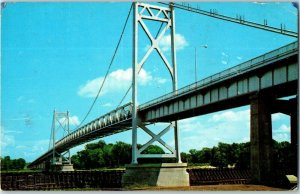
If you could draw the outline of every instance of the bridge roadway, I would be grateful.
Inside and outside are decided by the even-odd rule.
[[[297,94],[298,72],[298,42],[296,41],[260,56],[228,69],[180,89],[175,92],[170,93],[139,106],[138,111],[139,116],[143,122],[151,124],[157,122],[168,122],[201,115],[241,106],[249,104],[251,96],[258,93],[268,93],[278,98]],[[56,142],[55,151],[60,154],[71,148],[89,141],[114,134],[131,129],[132,122],[131,113],[131,103],[128,103],[90,122]],[[30,164],[28,168],[41,168],[45,165],[45,161],[49,161],[52,156],[53,148],[45,153]]]

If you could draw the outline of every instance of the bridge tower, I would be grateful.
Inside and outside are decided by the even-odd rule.
[[[132,101],[133,105],[132,116],[132,164],[127,166],[122,182],[124,186],[134,184],[146,184],[156,186],[189,186],[189,176],[186,170],[187,164],[181,162],[179,143],[179,134],[176,120],[170,123],[167,127],[157,134],[153,133],[139,117],[138,112],[138,86],[138,74],[149,57],[151,53],[156,51],[159,55],[170,75],[172,79],[172,89],[175,94],[177,90],[177,71],[175,45],[175,18],[174,9],[172,4],[168,7],[163,7],[137,2],[133,2],[133,44],[132,81]],[[176,158],[176,163],[164,163],[158,166],[152,167],[148,167],[138,164],[138,158]],[[149,39],[151,44],[144,56],[139,61],[139,41],[138,37],[139,27],[141,27]],[[170,43],[171,57],[171,62],[169,62],[159,44],[168,29],[169,30],[171,39]],[[142,152],[155,142],[158,142],[170,152],[169,154],[143,154]],[[137,131],[139,127],[141,129],[152,137],[149,141],[140,148],[137,147],[138,140]],[[175,149],[160,138],[173,128],[174,130],[174,135]],[[161,28],[156,32],[151,32],[144,20],[149,20],[161,24]],[[152,33],[158,34],[154,37]]]
[[[53,113],[53,117],[49,147],[49,151],[52,147],[52,157],[50,163],[50,169],[54,171],[74,171],[73,166],[71,163],[70,150],[68,150],[60,154],[58,153],[57,152],[55,148],[57,136],[59,132],[62,133],[63,137],[67,136],[70,132],[69,123],[69,112],[56,112],[55,109]]]

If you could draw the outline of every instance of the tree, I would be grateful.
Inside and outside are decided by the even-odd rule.
[[[227,165],[226,162],[225,153],[221,152],[223,151],[219,149],[220,148],[214,146],[212,149],[212,153],[211,153],[212,155],[210,163],[213,166],[221,167],[221,168],[226,166]]]
[[[24,169],[25,165],[26,165],[26,161],[22,158],[16,159],[11,160],[10,156],[6,156],[2,159],[1,157],[1,170],[20,170]]]
[[[98,141],[100,142],[85,145],[85,149],[72,156],[72,161],[75,169],[88,169],[104,167],[117,167],[122,166],[131,162],[131,145],[123,142],[116,142],[116,144],[107,144],[102,140]],[[237,143],[229,144],[220,142],[218,145],[211,148],[203,148],[200,150],[192,149],[187,153],[182,152],[181,155],[183,162],[198,164],[198,163],[205,164],[209,163],[210,165],[218,167],[225,167],[229,164],[235,164],[236,168],[245,169],[250,169],[250,142],[244,143]],[[279,142],[273,141],[274,160],[274,168],[280,168],[297,169],[297,154],[292,148],[289,142]],[[9,156],[7,156],[1,159],[1,170],[15,168],[22,168],[24,162],[16,161],[12,162]],[[165,159],[157,158],[139,158],[138,163],[151,163],[174,162],[174,158],[163,158]],[[146,154],[165,154],[164,150],[159,145],[151,145],[141,153]],[[138,144],[138,149],[143,146]]]
[[[190,163],[191,159],[191,155],[187,153],[183,152],[181,152],[181,158],[182,162],[186,163]]]
[[[145,149],[142,153],[143,154],[165,154],[165,152],[160,146],[156,145],[151,145]],[[138,163],[142,164],[153,163],[161,163],[166,162],[167,158],[139,158],[138,161]],[[138,148],[140,148],[143,146],[139,145],[138,144]]]
[[[212,155],[211,153],[211,149],[210,148],[206,148],[206,147],[204,148],[200,151],[198,155],[198,159],[200,163],[210,163]]]
[[[5,156],[1,161],[1,169],[4,170],[10,170],[11,168],[11,161],[10,156]]]
[[[71,156],[71,160],[74,168],[77,169],[83,169],[83,167],[80,157],[79,159],[78,151],[77,154]]]
[[[113,144],[108,144],[104,146],[102,150],[103,150],[103,159],[106,167],[110,167],[114,166],[113,158],[112,153]]]
[[[290,169],[297,171],[297,153],[292,147],[290,143],[286,141],[282,142],[276,142],[274,139],[273,141],[273,159],[274,163],[273,164],[275,168]]]
[[[160,147],[156,145],[151,145],[145,149],[142,153],[143,154],[165,154],[164,150]]]
[[[99,168],[97,167],[102,167],[102,162],[103,158],[102,157],[103,154],[102,150],[97,148],[98,149],[88,150],[87,149],[89,161],[89,165],[88,163],[90,169]]]
[[[116,143],[112,148],[111,153],[112,151],[112,156],[116,166],[120,166],[122,165],[129,164],[131,160],[131,145],[123,142],[116,142]]]
[[[244,143],[238,144],[239,150],[239,154],[237,158],[236,167],[237,168],[245,169],[249,169],[250,167],[250,142],[246,142],[248,143]]]
[[[200,152],[199,151],[195,149],[191,149],[190,151],[189,149],[190,157],[190,162],[196,164],[194,163],[199,163],[200,161],[199,160],[199,156]]]
[[[19,170],[24,169],[25,165],[26,165],[26,161],[22,158],[20,158],[12,161],[14,161],[14,169]]]
[[[85,150],[93,150],[98,148],[98,144],[96,143],[89,143],[91,144],[86,144],[85,146]]]
[[[104,140],[99,140],[97,144],[98,144],[98,148],[103,149],[104,147],[105,145],[106,147],[106,144]]]

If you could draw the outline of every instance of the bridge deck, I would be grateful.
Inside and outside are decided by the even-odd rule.
[[[282,97],[297,94],[298,67],[298,41],[287,45],[250,60],[221,72],[200,81],[187,86],[141,105],[139,108],[139,113],[142,120],[149,122],[168,122],[219,111],[249,104],[250,100],[250,96],[258,92],[267,92],[273,97]]]
[[[55,152],[62,153],[67,150],[71,148],[93,140],[99,138],[122,132],[130,129],[132,121],[131,116],[131,103],[128,103],[90,122],[74,131],[60,140],[56,142],[55,147]],[[53,147],[29,165],[28,168],[33,168],[52,157]]]
[[[286,95],[290,95],[297,92],[297,87],[298,73],[297,69],[298,63],[298,41],[292,43],[228,69],[195,83],[141,105],[138,110],[142,120],[148,122],[160,121],[162,122],[176,120],[225,109],[243,105],[247,103],[249,99],[248,95],[255,92],[272,88],[277,88],[276,92],[280,93],[279,89]],[[61,153],[73,147],[95,139],[107,136],[131,129],[132,118],[131,117],[132,104],[129,103],[112,111],[96,119],[81,127],[67,136],[56,142],[55,151]],[[51,149],[31,163],[28,167],[33,168],[52,157],[53,150]],[[234,103],[226,103],[235,98]],[[242,99],[240,102],[236,99]]]

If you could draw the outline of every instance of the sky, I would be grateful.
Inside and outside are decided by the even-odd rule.
[[[24,3],[7,3],[1,11],[1,156],[9,155],[13,158],[25,158],[29,163],[48,150],[52,123],[53,111],[70,112],[70,126],[73,131],[84,118],[96,95],[109,65],[131,5],[125,2],[53,3]],[[177,9],[175,9],[178,77],[178,87],[180,88],[233,66],[297,40],[294,38],[244,26]],[[180,141],[181,151],[187,152],[191,149],[216,146],[218,142],[231,143],[242,143],[250,140],[250,116],[249,106],[236,108],[179,121]],[[131,83],[132,49],[132,15],[131,15],[118,51],[98,100],[84,123],[88,122],[116,108]],[[206,10],[217,9],[218,13],[234,17],[241,14],[246,20],[262,23],[267,18],[268,25],[278,27],[283,23],[288,30],[297,31],[297,9],[289,2],[258,3],[218,2],[210,3],[194,2],[190,5]],[[156,53],[152,53],[139,75],[138,82],[138,103],[142,104],[171,91],[172,87],[171,79],[166,68]],[[280,113],[272,115],[273,139],[280,141],[290,141],[290,129],[289,116]],[[131,130],[103,138],[108,143],[115,143],[116,141],[131,142]],[[139,61],[149,47],[150,42],[140,27],[139,32]],[[170,35],[168,31],[163,37],[159,47],[170,60]],[[163,139],[170,145],[174,145],[173,134],[170,130]],[[144,143],[150,138],[139,129],[138,143]],[[154,36],[159,26],[151,22],[147,23]],[[157,133],[164,128],[164,124],[157,123],[151,128]],[[71,149],[72,154],[83,149],[84,144]],[[122,103],[131,102],[131,91]],[[195,72],[195,57],[197,62]]]

